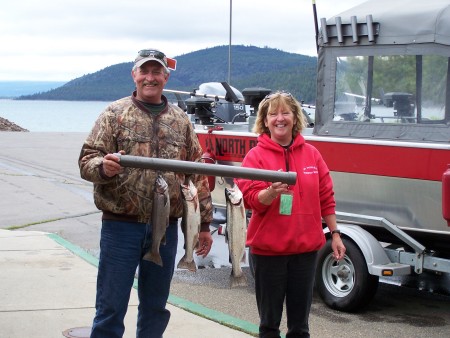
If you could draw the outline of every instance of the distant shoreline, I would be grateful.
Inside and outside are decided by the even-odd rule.
[[[28,132],[30,131],[24,128],[23,128],[12,122],[7,119],[0,117],[0,131],[7,131],[24,132]]]

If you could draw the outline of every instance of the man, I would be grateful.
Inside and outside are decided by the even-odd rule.
[[[138,52],[131,74],[137,90],[130,96],[111,103],[99,117],[82,147],[79,159],[81,177],[94,183],[94,200],[97,207],[103,212],[100,245],[100,256],[97,281],[96,312],[91,333],[92,338],[103,337],[107,338],[122,337],[124,332],[123,320],[126,313],[136,270],[138,266],[138,293],[139,301],[136,337],[162,337],[171,315],[166,308],[174,268],[178,237],[177,224],[183,210],[180,183],[184,182],[185,175],[168,172],[161,173],[169,187],[170,217],[165,236],[166,244],[159,247],[163,266],[141,259],[151,246],[152,230],[152,213],[157,211],[152,209],[153,189],[158,172],[148,169],[122,168],[119,159],[114,153],[139,156],[200,162],[202,151],[196,135],[186,114],[178,107],[169,103],[162,93],[170,74],[170,69],[175,69],[176,61],[168,58],[158,50],[148,49]],[[206,257],[213,243],[208,224],[212,221],[212,204],[206,176],[192,175],[192,179],[198,191],[202,223],[197,254]]]

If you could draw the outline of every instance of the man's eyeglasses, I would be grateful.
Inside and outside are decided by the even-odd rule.
[[[154,50],[144,49],[145,50],[140,50],[138,53],[139,56],[144,57],[148,57],[150,56],[156,58],[165,62],[166,64],[166,55],[163,53],[159,51]]]
[[[143,49],[138,52],[138,56],[143,58],[148,57],[152,57],[162,61],[166,66],[168,68],[172,70],[176,70],[176,67],[177,61],[174,59],[166,57],[166,56],[163,52],[156,50],[147,49]]]

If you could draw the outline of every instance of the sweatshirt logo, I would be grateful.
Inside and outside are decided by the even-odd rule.
[[[318,170],[316,166],[308,166],[303,168],[303,172],[305,175],[309,175],[318,174]]]

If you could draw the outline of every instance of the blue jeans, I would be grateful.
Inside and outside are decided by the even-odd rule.
[[[91,338],[109,338],[122,337],[125,329],[123,322],[127,309],[137,267],[139,266],[138,281],[138,296],[139,300],[136,337],[141,338],[161,338],[169,321],[170,313],[166,308],[166,304],[169,294],[171,281],[174,269],[178,238],[177,221],[171,220],[166,231],[166,244],[159,247],[163,263],[163,268],[151,262],[142,260],[143,255],[148,251],[151,246],[152,226],[141,223],[104,220],[102,224],[100,244],[100,256],[97,280],[96,311],[91,334]]]

